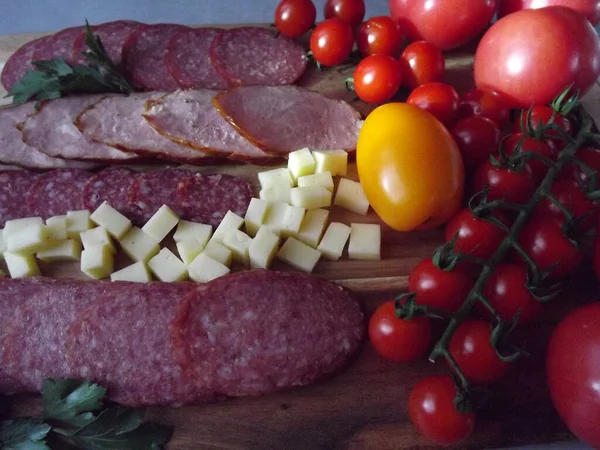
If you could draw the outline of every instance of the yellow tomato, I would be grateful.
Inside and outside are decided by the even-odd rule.
[[[421,230],[437,227],[452,218],[461,206],[464,187],[464,168],[461,154],[455,142],[445,127],[430,113],[410,104],[400,103],[388,103],[377,108],[367,117],[359,135],[357,147],[357,165],[360,182],[371,205],[382,220],[391,227],[399,231]]]

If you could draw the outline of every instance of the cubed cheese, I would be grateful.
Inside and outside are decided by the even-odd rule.
[[[166,205],[162,205],[156,212],[147,222],[142,228],[143,231],[152,237],[158,242],[160,243],[177,224],[179,221],[179,217]]]
[[[290,200],[292,187],[288,186],[281,185],[277,185],[262,189],[259,193],[259,198],[269,203],[290,203]]]
[[[249,253],[250,265],[252,269],[268,269],[270,266],[278,250],[279,246],[280,238],[268,228],[263,226],[259,229],[251,243],[249,249]]]
[[[320,186],[332,191],[334,190],[334,183],[333,178],[330,172],[324,172],[315,174],[299,177],[297,183],[298,187],[316,186]]]
[[[21,231],[31,226],[39,225],[43,225],[43,219],[40,217],[32,217],[28,218],[16,219],[9,220],[5,222],[5,226],[3,230],[3,235],[5,242],[11,234]]]
[[[159,243],[153,238],[145,233],[138,227],[132,227],[120,241],[121,248],[132,260],[137,262],[141,261],[146,263],[160,251]]]
[[[244,219],[245,221],[245,228],[247,232],[250,236],[255,236],[260,226],[264,223],[265,217],[267,213],[268,207],[268,203],[267,201],[255,198],[252,198],[250,202]]]
[[[62,261],[79,261],[81,257],[82,247],[80,241],[70,239],[59,241],[52,241],[53,243],[46,249],[36,254],[37,258],[48,263]]]
[[[307,211],[300,228],[298,235],[298,240],[314,248],[317,247],[322,237],[327,224],[327,222],[329,215],[329,211],[322,209],[313,209]]]
[[[347,174],[348,158],[347,152],[343,150],[329,150],[325,151],[312,151],[316,164],[315,169],[315,173],[330,172],[334,176],[339,175],[344,176]]]
[[[111,281],[126,281],[131,282],[146,283],[152,281],[151,275],[145,263],[140,261],[124,268],[118,271],[114,272],[110,275]]]
[[[50,240],[59,241],[67,239],[67,218],[65,214],[60,216],[55,216],[51,217],[46,220],[46,226],[49,234]]]
[[[159,280],[165,282],[174,282],[183,281],[188,278],[188,272],[185,264],[174,255],[168,248],[163,248],[159,253],[148,261],[148,267]]]
[[[16,254],[8,252],[4,252],[4,257],[9,273],[12,278],[27,278],[41,275],[40,269],[33,254]]]
[[[351,228],[350,241],[348,249],[349,259],[372,260],[380,260],[381,258],[380,250],[381,244],[381,229],[379,224],[358,224],[352,223]]]
[[[233,260],[238,262],[246,266],[249,266],[249,248],[252,241],[252,238],[240,230],[234,229],[230,229],[225,235],[223,241],[223,245],[229,249],[232,253]]]
[[[180,220],[175,231],[173,238],[176,242],[187,240],[190,238],[194,238],[204,246],[207,244],[212,234],[212,226],[205,224],[197,223],[184,220]]]
[[[6,240],[6,251],[13,253],[32,254],[47,248],[51,241],[50,242],[48,231],[45,225],[37,223],[10,234]]]
[[[281,260],[289,264],[293,267],[304,272],[311,273],[319,260],[321,255],[320,252],[294,238],[288,238],[281,248],[277,253],[277,257]]]
[[[110,206],[105,200],[92,214],[89,218],[96,224],[105,228],[111,236],[118,240],[122,239],[126,234],[132,228],[132,224],[130,220],[115,209]]]
[[[281,237],[297,237],[303,220],[306,212],[306,209],[300,207],[292,206],[288,205],[285,211],[283,219],[283,223],[281,229]]]
[[[307,186],[305,187],[299,187],[292,189],[290,203],[294,206],[301,207],[307,209],[311,209],[327,207],[331,206],[332,196],[332,192],[321,186]]]
[[[349,179],[341,178],[339,183],[334,202],[334,205],[347,209],[358,214],[365,215],[367,214],[369,207],[369,202],[360,183]]]
[[[189,277],[194,281],[204,283],[228,274],[230,270],[227,266],[211,258],[206,253],[202,253],[196,257],[188,267]]]
[[[268,207],[267,211],[263,225],[268,228],[273,232],[279,236],[284,228],[284,219],[289,205],[284,203],[270,203]]]
[[[80,210],[76,211],[68,211],[66,216],[67,222],[67,238],[72,239],[79,240],[81,232],[85,231],[91,228],[92,224],[90,220],[90,212],[87,210]]]
[[[244,219],[231,211],[228,211],[219,225],[212,236],[211,241],[222,243],[224,237],[227,232],[231,229],[240,229],[244,223]]]
[[[294,183],[292,176],[287,168],[280,168],[258,173],[258,178],[262,189],[267,188],[271,186],[278,185],[283,185],[293,187]]]
[[[205,249],[205,245],[194,237],[188,237],[187,239],[177,242],[176,245],[178,253],[181,259],[186,265],[191,263],[195,258],[199,254]]]
[[[108,277],[113,272],[114,266],[114,255],[109,246],[100,244],[84,249],[81,253],[81,271],[91,278],[96,279],[102,279]]]
[[[331,222],[317,248],[323,255],[329,259],[336,261],[340,259],[351,232],[351,227],[339,222]]]
[[[208,242],[208,243],[202,253],[214,260],[226,266],[230,266],[232,259],[232,252],[226,247],[220,243],[212,240]]]
[[[299,177],[313,174],[315,170],[315,161],[312,154],[308,148],[304,148],[290,153],[288,156],[288,169],[294,181],[297,181]]]
[[[85,248],[95,245],[106,245],[110,247],[112,252],[116,254],[116,248],[111,237],[105,227],[99,226],[101,227],[96,227],[89,230],[85,231],[80,234],[80,239],[83,246]]]

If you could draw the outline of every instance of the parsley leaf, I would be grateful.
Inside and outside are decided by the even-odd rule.
[[[80,382],[73,379],[66,379],[54,380],[50,379],[43,382],[43,418],[56,420],[70,424],[74,426],[81,427],[86,425],[95,419],[93,412],[102,407],[102,401],[106,394],[106,389],[96,384],[93,384],[88,381]]]
[[[46,444],[45,439],[52,428],[48,425],[40,422],[32,418],[19,419],[0,422],[0,447],[7,450],[51,450]]]

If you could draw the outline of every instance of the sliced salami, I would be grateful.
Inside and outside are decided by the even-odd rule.
[[[62,57],[67,63],[72,64],[73,62],[73,47],[76,40],[84,29],[85,28],[81,26],[64,29],[54,34],[44,41],[43,45],[37,45],[33,55],[33,60],[45,60]]]
[[[51,36],[44,36],[31,41],[23,45],[12,54],[4,65],[0,79],[1,83],[8,93],[15,83],[19,81],[28,70],[33,70],[33,66],[30,64],[38,47],[46,45],[46,42]]]
[[[225,31],[221,29],[208,27],[186,30],[178,33],[170,39],[166,55],[166,62],[169,72],[182,88],[202,88],[224,90],[228,85],[226,81],[216,70],[209,57],[209,49],[215,37]]]
[[[296,42],[281,35],[276,36],[274,32],[265,28],[251,27],[241,27],[229,30],[215,37],[210,48],[210,58],[216,69],[232,86],[251,85],[274,86],[292,84],[302,76],[306,69],[308,60],[304,48]]]
[[[129,37],[124,46],[123,60],[131,81],[136,87],[147,90],[173,90],[179,87],[177,81],[170,75],[165,61],[165,57],[169,40],[177,33],[189,28],[181,25],[163,23],[150,25],[141,28]]]
[[[91,176],[87,181],[83,189],[83,200],[85,208],[92,212],[105,201],[114,208],[134,222],[139,222],[141,213],[136,207],[134,201],[134,188],[135,179],[138,174],[136,171],[130,169],[117,167],[105,169]]]
[[[90,172],[79,169],[63,169],[49,172],[42,175],[32,184],[25,197],[20,198],[23,203],[27,203],[30,215],[46,218],[58,215],[64,215],[68,211],[81,210],[85,209],[82,192],[85,185],[91,176]]]
[[[4,226],[5,222],[8,220],[31,216],[28,204],[25,200],[27,193],[38,177],[38,174],[22,170],[9,170],[0,172],[0,228]]]

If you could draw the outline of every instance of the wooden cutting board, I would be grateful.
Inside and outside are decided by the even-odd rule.
[[[447,372],[443,364],[432,364],[426,361],[406,365],[389,363],[380,359],[368,344],[346,371],[328,380],[309,387],[256,398],[233,399],[213,404],[179,408],[156,408],[149,410],[152,418],[175,426],[175,432],[169,448],[175,450],[208,449],[308,450],[329,449],[410,449],[435,447],[415,433],[407,416],[406,401],[410,387],[426,375]],[[546,343],[553,327],[574,305],[597,300],[597,286],[590,278],[584,278],[559,299],[547,307],[539,318],[523,334],[532,357],[518,364],[495,389],[492,399],[480,413],[476,432],[468,442],[457,447],[478,449],[573,439],[554,412],[545,385],[543,368]],[[398,233],[383,225],[382,262],[349,261],[345,255],[341,262],[320,262],[315,274],[326,277],[357,291],[368,315],[384,300],[405,289],[409,272],[419,260],[429,256],[442,241],[442,231]],[[304,86],[351,102],[364,115],[373,108],[353,99],[353,95],[345,90],[344,80],[352,74],[352,67],[343,67],[320,72],[312,68],[301,82]],[[447,55],[447,80],[463,92],[472,86],[472,47]],[[9,399],[13,417],[39,412],[39,398],[35,396],[20,396]],[[0,64],[21,45],[41,34],[0,36]],[[256,174],[261,168],[247,166],[201,167],[208,172],[221,171],[242,176],[256,185]],[[380,222],[374,213],[361,216],[333,207],[331,219],[344,222]],[[597,85],[584,99],[588,109],[600,124],[600,89]],[[74,265],[45,267],[47,275],[82,277]],[[356,168],[352,165],[349,177],[356,179]]]

